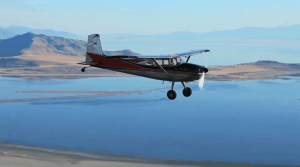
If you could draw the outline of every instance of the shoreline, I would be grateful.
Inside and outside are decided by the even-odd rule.
[[[53,166],[102,166],[142,166],[159,166],[163,167],[168,166],[183,166],[187,167],[194,166],[219,166],[238,167],[242,166],[271,167],[293,167],[300,165],[276,164],[265,164],[242,162],[219,161],[207,160],[197,160],[175,159],[142,156],[98,151],[80,150],[70,149],[66,148],[46,147],[42,146],[26,145],[16,144],[5,142],[0,142],[0,162],[6,162],[7,165],[30,166],[40,165]],[[28,164],[23,163],[26,161]]]
[[[0,72],[0,77],[22,78],[25,79],[65,79],[69,80],[76,79],[98,78],[105,77],[142,77],[128,74],[117,73],[115,74],[106,73],[108,74],[85,74],[87,75],[79,74],[19,74],[1,74]],[[262,80],[272,80],[276,79],[287,80],[291,80],[295,79],[300,78],[300,73],[289,73],[291,74],[287,74],[272,76],[268,76],[252,78],[242,78],[229,75],[217,75],[219,76],[207,74],[205,76],[206,80],[213,81],[241,81]]]

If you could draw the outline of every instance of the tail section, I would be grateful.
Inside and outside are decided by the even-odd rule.
[[[103,51],[102,50],[101,41],[100,43],[100,38],[99,34],[91,34],[93,35],[89,35],[88,38],[87,51],[88,53],[92,53],[97,54],[104,55]]]
[[[88,55],[90,54],[101,55],[105,55],[102,49],[101,42],[100,43],[100,38],[99,34],[93,34],[88,36],[87,51],[86,58],[86,62],[90,62],[94,60]]]

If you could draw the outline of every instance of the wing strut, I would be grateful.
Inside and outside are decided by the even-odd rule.
[[[160,64],[159,66],[159,63],[154,59],[152,60],[165,72],[168,77],[172,79],[172,82],[174,80],[173,77],[168,74]]]
[[[186,62],[187,64],[191,56],[188,56],[188,60],[187,58]]]

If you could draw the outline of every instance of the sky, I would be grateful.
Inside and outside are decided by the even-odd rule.
[[[206,32],[228,30],[236,29],[250,26],[257,27],[270,27],[287,26],[296,24],[300,24],[300,0],[201,0],[153,0],[149,1],[133,0],[88,0],[84,1],[80,0],[8,0],[10,1],[1,0],[0,7],[0,27],[7,27],[13,25],[39,29],[50,29],[69,32],[77,34],[88,34],[97,32],[103,34],[121,34],[130,33],[146,35],[169,33],[175,31]]]

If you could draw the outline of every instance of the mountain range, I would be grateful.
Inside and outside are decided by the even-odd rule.
[[[85,56],[87,45],[87,41],[54,36],[41,35],[37,35],[29,32],[22,35],[18,35],[11,38],[7,39],[0,40],[0,75],[16,75],[20,74],[25,75],[38,73],[44,75],[51,74],[55,74],[59,76],[59,74],[81,74],[80,70],[82,67],[76,63],[85,61]],[[87,74],[96,73],[107,75],[120,75],[116,72],[112,72],[102,69],[92,68],[86,72]],[[105,54],[110,55],[115,55],[119,54],[128,55],[138,55],[130,50],[121,50],[119,51],[104,51]]]
[[[54,36],[42,35],[37,35],[29,32],[22,35],[18,35],[11,38],[7,39],[0,40],[0,57],[8,57],[26,55],[52,55],[73,56],[77,56],[81,57],[85,56],[87,46],[87,42],[83,40],[72,39],[68,38]],[[108,55],[115,55],[119,54],[128,55],[138,55],[130,50],[122,50],[120,51],[103,51]]]
[[[5,39],[10,38],[15,36],[16,34],[9,31],[5,29],[0,27],[0,39]]]
[[[223,39],[221,38],[228,39],[232,38],[245,39],[278,39],[295,40],[299,40],[300,38],[300,25],[293,25],[291,26],[283,27],[269,28],[249,27],[232,30],[221,31],[217,31],[204,33],[195,33],[187,31],[178,31],[170,33],[155,35],[140,35],[130,34],[119,37],[118,39],[122,39],[143,38],[149,38],[170,39],[193,40],[197,39],[210,38],[218,38]]]
[[[178,31],[170,33],[161,34],[155,35],[140,35],[132,33],[126,34],[103,34],[100,32],[94,32],[99,34],[106,39],[147,39],[151,38],[166,39],[193,40],[207,38],[211,38],[230,39],[234,38],[239,39],[275,39],[296,40],[300,40],[300,25],[293,25],[284,27],[283,26],[272,28],[248,27],[232,30],[218,31],[202,33],[198,33],[186,31]],[[10,38],[16,35],[20,35],[29,32],[36,34],[42,34],[50,36],[56,36],[75,39],[83,40],[87,40],[87,35],[79,35],[72,33],[60,31],[56,31],[49,29],[33,29],[25,27],[19,26],[11,26],[7,28],[0,27],[0,39],[5,39]]]
[[[4,36],[0,36],[0,39],[5,39],[10,38],[16,35],[21,35],[25,33],[30,32],[36,34],[41,34],[51,36],[55,36],[69,38],[75,39],[86,40],[87,36],[83,35],[79,35],[72,33],[61,31],[57,31],[49,29],[34,29],[26,27],[20,26],[9,26],[11,27],[4,28],[0,27],[0,34],[5,33],[11,33],[9,34]]]

